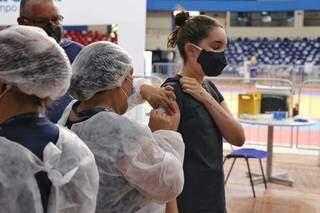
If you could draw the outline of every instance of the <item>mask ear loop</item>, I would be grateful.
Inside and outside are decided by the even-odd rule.
[[[13,87],[11,85],[7,84],[6,83],[6,88],[4,92],[0,95],[0,99],[4,97],[4,95]]]
[[[135,89],[134,81],[130,79],[127,77],[125,78],[131,83],[132,87],[132,94],[131,95],[137,92],[136,87]]]
[[[121,91],[124,93],[128,100],[129,97],[123,89],[124,88],[120,87]]]
[[[225,49],[218,51],[213,51],[215,50],[209,51],[208,51],[203,48],[199,47],[199,46],[192,43],[190,44],[198,49],[198,50],[203,51],[203,50],[207,52],[221,53],[224,53],[225,51]]]
[[[199,56],[198,54],[198,59],[196,60],[198,60],[200,56],[204,49],[193,43],[190,43],[191,45],[200,51]]]
[[[198,46],[198,45],[191,43],[190,44],[195,47],[199,50],[202,51],[204,49]]]

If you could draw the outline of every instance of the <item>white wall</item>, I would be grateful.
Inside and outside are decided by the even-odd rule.
[[[133,59],[135,72],[137,74],[144,74],[144,58],[143,54],[145,49],[146,10],[146,0],[118,0],[114,1],[106,0],[92,0],[88,1],[80,0],[58,0],[57,3],[62,13],[65,18],[64,25],[97,25],[118,24],[119,44],[121,46],[129,52]],[[13,0],[9,0],[5,2],[0,1],[0,25],[15,25],[18,14],[19,3],[17,3]]]
[[[146,37],[146,49],[149,50],[163,49],[167,49],[167,43],[168,37],[171,32],[172,28],[172,21],[171,14],[168,12],[148,12],[147,20]]]

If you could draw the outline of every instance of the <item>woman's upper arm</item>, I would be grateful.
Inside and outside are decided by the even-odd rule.
[[[177,82],[168,82],[164,84],[163,83],[162,87],[169,86],[173,87],[174,91],[173,91],[176,97],[176,101],[179,107],[181,115],[183,112],[182,113],[183,105],[183,92],[181,87],[179,83]]]

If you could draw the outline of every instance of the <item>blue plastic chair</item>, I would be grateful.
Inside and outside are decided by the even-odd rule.
[[[233,160],[232,164],[225,181],[225,185],[226,185],[232,170],[234,166],[235,162],[238,158],[244,158],[246,161],[247,166],[250,180],[251,188],[252,188],[253,196],[256,197],[254,188],[254,184],[252,179],[252,175],[249,163],[249,159],[258,159],[260,163],[260,166],[264,183],[265,187],[265,189],[267,189],[267,185],[266,180],[264,173],[264,172],[261,159],[266,158],[267,158],[268,154],[266,151],[259,150],[255,149],[245,148],[240,148],[242,149],[235,150],[226,156],[223,163],[228,159],[233,159]]]

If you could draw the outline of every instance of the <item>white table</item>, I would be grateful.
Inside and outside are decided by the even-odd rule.
[[[255,120],[239,119],[240,122],[245,124],[258,125],[268,126],[268,132],[267,147],[268,155],[267,162],[266,177],[266,181],[289,186],[292,186],[294,182],[293,180],[289,178],[287,173],[284,173],[272,174],[273,152],[273,138],[274,127],[276,126],[289,127],[310,126],[316,123],[310,119],[308,122],[297,122],[292,119],[280,120],[272,120],[274,119],[268,120],[264,119],[259,120]],[[260,182],[260,181],[264,180],[261,178],[255,179]],[[262,176],[260,175],[254,175],[257,176]]]

